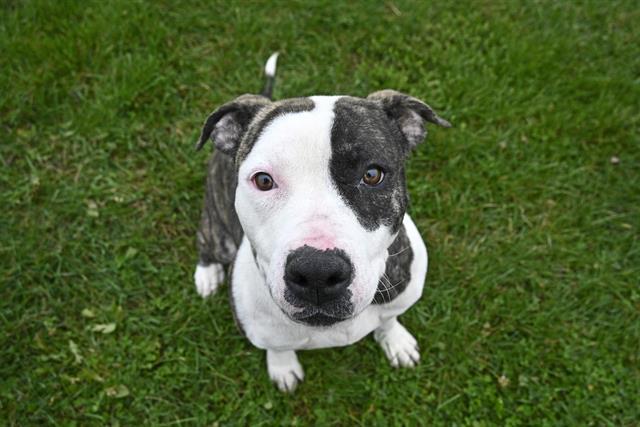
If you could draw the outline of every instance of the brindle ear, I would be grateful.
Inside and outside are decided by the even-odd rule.
[[[397,123],[400,129],[408,142],[411,150],[424,140],[427,134],[427,131],[424,125],[425,121],[444,127],[452,127],[448,121],[441,118],[425,103],[418,99],[396,91],[387,89],[370,94],[367,99],[379,102],[381,106],[388,116]]]
[[[259,95],[245,94],[222,106],[210,114],[205,122],[198,142],[195,147],[198,151],[206,144],[207,140],[211,138],[214,142],[216,149],[230,156],[234,156],[243,135],[246,131],[250,122],[260,109],[272,102],[267,98]]]

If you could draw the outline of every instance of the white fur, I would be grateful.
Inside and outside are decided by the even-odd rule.
[[[269,77],[274,77],[276,73],[277,60],[279,53],[275,51],[268,59],[265,65],[265,74]]]
[[[380,344],[393,367],[415,367],[420,358],[417,342],[413,336],[398,322],[396,317],[394,317],[374,331],[374,338]]]
[[[304,378],[304,372],[294,351],[281,351],[267,350],[267,366],[269,375],[271,379],[282,392],[293,392],[297,386]]]
[[[224,269],[222,265],[214,263],[207,266],[197,265],[194,275],[194,279],[198,293],[201,297],[205,298],[215,293],[218,287],[224,280]]]

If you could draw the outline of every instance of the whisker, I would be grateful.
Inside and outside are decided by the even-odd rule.
[[[406,279],[402,279],[398,282],[392,285],[390,278],[384,273],[380,278],[379,282],[383,284],[383,290],[376,289],[376,294],[380,294],[385,301],[392,301],[391,291],[401,285]]]
[[[402,284],[405,280],[406,279],[403,279],[401,280],[395,284],[391,286],[388,290],[392,290],[396,288]]]
[[[382,280],[380,281],[384,284],[384,289],[382,290],[377,289],[376,292],[384,296],[383,291],[389,299],[390,301],[391,297],[391,291],[396,288],[403,284],[404,281],[405,283],[405,279],[401,279],[401,280],[394,284],[389,283],[391,282],[386,282]]]
[[[401,280],[394,284],[391,284],[389,281],[389,287],[387,289],[391,290],[397,287],[402,284],[405,280],[406,279],[401,279]]]
[[[382,289],[377,288],[375,292],[376,296],[378,294],[382,296],[383,300],[387,300],[386,299],[384,295],[385,291],[388,295],[388,293],[387,289],[390,287],[391,283],[387,279],[385,274],[383,274],[380,278],[378,283],[382,285]]]
[[[402,253],[411,248],[412,247],[408,246],[404,248],[398,252],[393,254],[391,254],[387,257],[391,257],[396,256]]]

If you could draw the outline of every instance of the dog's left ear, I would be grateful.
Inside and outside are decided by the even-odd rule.
[[[200,150],[206,143],[211,138],[214,142],[216,149],[230,156],[234,156],[240,141],[247,129],[251,121],[262,108],[271,103],[269,99],[263,96],[249,94],[245,94],[223,105],[209,115],[204,124],[199,140],[196,145],[196,150]]]
[[[378,102],[386,113],[388,117],[395,121],[404,135],[411,149],[424,140],[427,134],[425,127],[425,121],[444,127],[452,127],[449,122],[439,117],[430,106],[418,99],[396,91],[387,89],[375,92],[369,95],[367,99]]]

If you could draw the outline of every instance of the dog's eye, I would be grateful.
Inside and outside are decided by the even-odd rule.
[[[379,166],[375,165],[370,165],[367,169],[365,173],[362,178],[362,182],[369,186],[377,186],[383,181],[384,177],[384,172]]]
[[[254,175],[253,180],[257,188],[262,191],[267,191],[271,190],[274,186],[274,182],[272,178],[268,173],[260,172]]]

